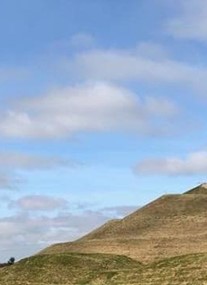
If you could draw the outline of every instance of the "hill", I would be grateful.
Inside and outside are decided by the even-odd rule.
[[[39,254],[48,254],[68,252],[95,253],[107,253],[125,255],[143,262],[150,262],[175,256],[195,253],[200,253],[207,252],[207,189],[206,184],[202,184],[182,194],[174,195],[165,195],[138,210],[126,217],[120,220],[113,220],[78,240],[74,242],[65,243],[53,245]]]
[[[10,284],[15,285],[67,285],[152,285],[187,285],[202,285],[207,284],[207,254],[195,254],[175,257],[152,263],[147,265],[143,265],[127,257],[121,256],[98,254],[85,254],[69,253],[67,254],[61,254],[39,255],[24,259],[12,266],[0,269],[0,285],[6,285]]]
[[[25,285],[103,285],[165,285],[169,284],[182,285],[202,285],[207,284],[207,195],[207,185],[203,184],[179,195],[165,195],[147,205],[124,218],[119,220],[113,220],[78,240],[74,242],[54,245],[34,256],[24,259],[9,267],[0,268],[0,284]],[[142,260],[141,264],[137,259]]]

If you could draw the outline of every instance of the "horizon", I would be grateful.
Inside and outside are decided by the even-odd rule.
[[[17,259],[33,254],[53,243],[72,241],[91,231],[110,219],[121,218],[163,194],[179,194],[207,181],[206,115],[207,99],[207,58],[206,54],[207,34],[207,0],[142,0],[120,1],[96,0],[81,1],[51,0],[21,1],[9,0],[2,2],[0,14],[0,32],[1,36],[0,57],[0,119],[0,200],[1,204],[0,217],[0,262],[4,262],[13,256]]]

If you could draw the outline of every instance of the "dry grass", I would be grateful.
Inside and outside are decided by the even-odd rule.
[[[70,243],[56,244],[44,250],[41,254],[45,253],[50,254],[61,252],[105,253],[109,253],[125,255],[146,263],[165,258],[197,252],[198,253],[207,252],[207,194],[207,189],[203,190],[198,187],[191,191],[181,195],[165,195],[140,209],[121,220],[114,220],[107,223],[98,229],[90,233],[84,237],[74,242]]]

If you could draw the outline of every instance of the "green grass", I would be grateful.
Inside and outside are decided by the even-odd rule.
[[[111,284],[128,284],[145,285],[149,284],[154,285],[183,285],[202,285],[207,284],[207,254],[191,254],[189,255],[179,256],[162,260],[161,261],[152,263],[142,267],[138,270],[133,269],[127,274],[122,273],[118,274],[116,280]]]
[[[144,265],[125,256],[100,254],[90,254],[68,253],[67,254],[39,255],[24,259],[12,266],[0,269],[0,284],[5,285],[67,285],[141,285],[203,285],[207,284],[207,254],[194,254],[174,257]]]
[[[122,270],[141,267],[141,264],[125,256],[101,254],[89,254],[71,253],[69,254],[39,255],[24,259],[12,266],[0,269],[0,284],[5,285],[10,284],[14,285],[19,284],[23,285],[30,284],[45,284],[49,285],[56,284],[92,284],[93,280],[99,279],[104,280],[110,280],[120,270]]]

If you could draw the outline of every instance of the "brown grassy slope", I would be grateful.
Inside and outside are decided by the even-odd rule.
[[[106,224],[91,233],[76,241],[71,243],[56,244],[43,251],[42,253],[67,252],[92,252],[122,254],[146,262],[178,255],[203,252],[207,252],[207,188],[201,186],[181,195],[165,195],[133,213],[123,219],[114,221]]]

